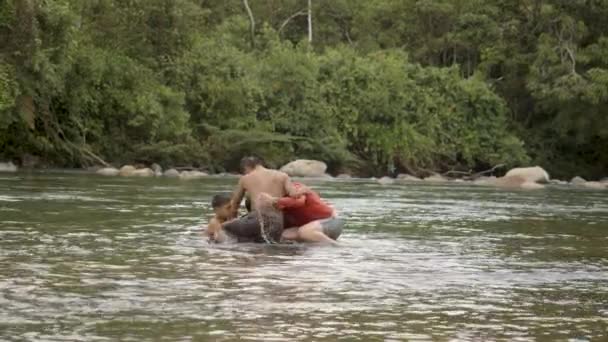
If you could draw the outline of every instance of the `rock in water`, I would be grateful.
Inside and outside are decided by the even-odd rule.
[[[149,168],[142,168],[144,169],[139,169],[135,170],[132,174],[132,176],[141,177],[151,177],[155,176],[155,174],[153,170]]]
[[[389,185],[394,183],[394,179],[385,176],[377,180],[378,183],[382,185]]]
[[[417,177],[407,174],[400,174],[397,176],[397,180],[399,181],[403,181],[407,182],[412,181],[421,181],[421,179]]]
[[[97,174],[105,176],[115,176],[119,175],[120,172],[121,171],[115,168],[107,167],[108,168],[103,168],[96,171]]]
[[[473,184],[478,185],[493,185],[495,181],[496,183],[497,177],[493,176],[482,176],[473,180]]]
[[[536,167],[516,168],[510,170],[506,173],[505,177],[515,176],[519,176],[524,178],[527,182],[546,183],[549,181],[549,174],[542,168],[538,166],[534,166]]]
[[[191,179],[197,179],[202,178],[208,176],[208,174],[203,172],[197,171],[184,171],[180,173],[180,179],[190,180]]]
[[[335,178],[342,179],[349,179],[353,177],[349,174],[340,174]]]
[[[515,176],[505,176],[497,179],[489,184],[503,188],[520,189],[532,190],[541,189],[545,187],[541,184],[530,181],[522,176],[517,175]]]
[[[433,182],[448,182],[448,179],[440,175],[432,175],[432,176],[425,178],[424,177],[424,181]]]
[[[581,184],[587,188],[599,190],[603,190],[608,188],[608,186],[606,183],[591,181]]]
[[[129,165],[124,165],[119,171],[119,175],[122,176],[127,177],[132,176],[136,169],[133,166]]]
[[[587,182],[584,178],[577,176],[573,178],[572,178],[570,182],[573,185],[578,185],[576,186],[583,185]]]
[[[273,244],[280,242],[282,233],[284,228],[284,216],[283,212],[274,207],[270,201],[259,200],[256,206],[256,215],[260,224],[262,237],[266,243]]]
[[[180,173],[175,169],[169,169],[165,171],[163,175],[166,177],[171,178],[176,178],[180,177]]]
[[[286,173],[290,176],[295,177],[324,177],[325,173],[327,169],[327,165],[323,162],[314,160],[306,160],[302,159],[293,161],[283,166],[280,170]]]
[[[155,163],[151,165],[151,169],[154,171],[154,175],[158,177],[162,176],[163,175],[163,171],[161,166],[159,164]]]
[[[11,161],[4,163],[0,163],[0,172],[16,172],[17,170],[17,166],[12,163]]]

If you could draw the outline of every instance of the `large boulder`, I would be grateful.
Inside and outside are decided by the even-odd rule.
[[[584,178],[577,176],[573,178],[572,178],[570,182],[573,185],[580,186],[584,185],[587,181]]]
[[[158,177],[162,176],[163,175],[163,171],[161,166],[158,164],[155,163],[151,165],[151,169],[154,171],[154,175]]]
[[[118,169],[110,167],[105,167],[107,168],[102,168],[96,171],[97,174],[104,176],[115,176],[119,175],[120,171]]]
[[[505,177],[516,176],[523,177],[526,181],[530,182],[543,183],[547,183],[549,180],[549,174],[542,168],[538,166],[534,166],[536,167],[516,168],[510,170],[506,173]]]
[[[180,176],[180,174],[178,170],[172,168],[165,171],[163,175],[166,177],[171,178],[179,178]]]
[[[197,179],[202,178],[208,176],[208,174],[203,172],[194,170],[195,171],[184,171],[180,173],[180,179],[189,180],[193,179]]]
[[[293,161],[283,166],[280,170],[286,173],[290,176],[295,177],[324,177],[326,172],[327,166],[324,162],[313,160],[306,160],[302,159]]]
[[[407,174],[400,174],[397,176],[397,180],[399,181],[408,182],[413,181],[411,182],[416,182],[421,181],[421,179],[417,177]]]
[[[155,176],[155,172],[152,169],[148,168],[141,168],[143,169],[138,169],[133,172],[132,175],[132,176],[139,177],[151,177]]]
[[[11,161],[4,163],[5,162],[0,163],[0,172],[16,172],[17,170],[17,166],[12,163]]]
[[[134,166],[130,165],[125,165],[120,168],[119,173],[120,176],[127,177],[132,176],[136,169]]]

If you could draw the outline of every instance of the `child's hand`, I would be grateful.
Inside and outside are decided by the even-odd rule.
[[[209,232],[208,235],[208,243],[213,243],[217,241],[217,233],[215,232]]]

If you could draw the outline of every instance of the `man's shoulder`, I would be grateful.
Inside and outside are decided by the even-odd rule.
[[[276,177],[282,179],[288,178],[289,176],[284,172],[279,170],[271,169],[273,170],[268,170]]]

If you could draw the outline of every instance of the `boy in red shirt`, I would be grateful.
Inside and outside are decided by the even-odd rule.
[[[343,226],[343,221],[337,217],[335,210],[321,200],[318,194],[298,183],[294,182],[293,185],[299,191],[305,193],[297,198],[288,197],[278,198],[273,198],[266,194],[260,195],[260,200],[265,201],[272,201],[273,205],[284,212],[285,218],[285,227],[294,227],[283,230],[282,238],[286,240],[294,240],[306,242],[324,242],[336,245],[336,240],[340,234]]]

